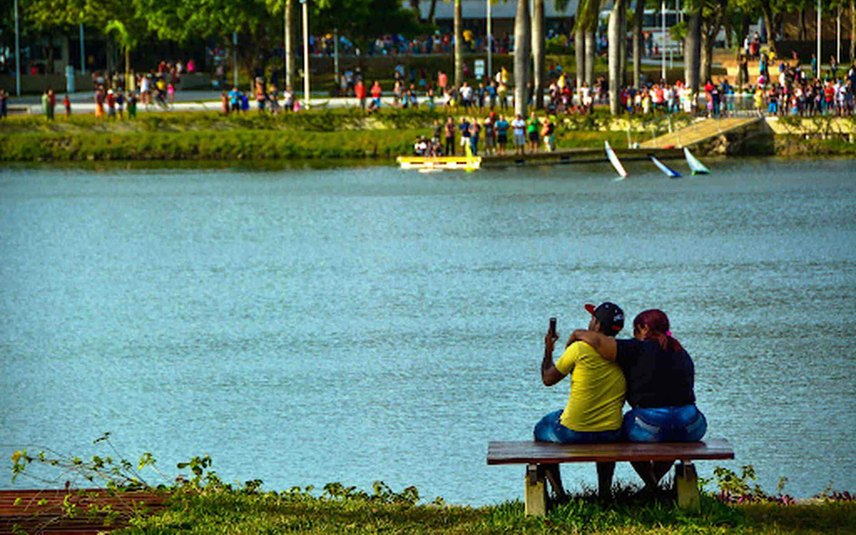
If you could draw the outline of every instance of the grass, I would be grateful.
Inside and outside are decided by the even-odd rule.
[[[515,501],[477,508],[439,504],[415,504],[389,496],[312,496],[305,492],[263,493],[247,493],[236,491],[180,494],[174,498],[169,509],[159,514],[134,519],[131,526],[120,532],[125,534],[182,533],[204,534],[224,533],[243,534],[292,532],[309,533],[351,532],[360,533],[388,532],[393,533],[613,533],[632,534],[667,533],[844,533],[856,525],[856,502],[822,502],[792,505],[761,503],[742,505],[725,504],[708,495],[702,496],[701,511],[692,515],[676,508],[673,501],[664,495],[653,501],[642,501],[633,489],[623,489],[613,502],[602,502],[592,493],[583,494],[554,509],[545,518],[525,517],[522,502]]]
[[[127,161],[180,160],[209,161],[348,159],[379,159],[386,162],[398,155],[411,153],[413,140],[420,135],[431,135],[434,120],[443,121],[448,113],[444,110],[431,111],[426,108],[415,110],[388,109],[369,115],[357,109],[326,109],[322,108],[298,113],[264,114],[254,113],[225,115],[215,112],[142,113],[134,120],[99,120],[90,115],[76,115],[50,122],[39,116],[14,116],[0,123],[0,161]],[[557,138],[560,147],[601,147],[604,139],[619,144],[627,138],[623,132],[609,131],[610,117],[601,112],[589,117],[571,118],[560,122]],[[454,116],[462,115],[461,109]]]

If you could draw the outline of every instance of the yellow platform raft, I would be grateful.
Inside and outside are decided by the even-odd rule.
[[[397,161],[402,169],[429,170],[456,170],[473,171],[480,168],[481,160],[481,156],[438,156],[434,157],[422,156],[398,156]]]

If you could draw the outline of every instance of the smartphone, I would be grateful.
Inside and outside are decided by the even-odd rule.
[[[556,330],[557,318],[553,317],[552,316],[549,320],[549,332],[553,335],[551,336],[556,337]]]

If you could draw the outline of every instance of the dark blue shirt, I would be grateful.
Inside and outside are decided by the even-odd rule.
[[[640,407],[646,408],[689,405],[695,402],[694,389],[694,364],[687,351],[671,352],[662,349],[657,341],[630,339],[617,341],[617,362],[624,373],[627,381],[627,401],[633,408]]]

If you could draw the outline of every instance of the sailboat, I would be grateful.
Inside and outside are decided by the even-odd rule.
[[[605,141],[605,148],[606,154],[610,162],[613,166],[618,174],[623,178],[627,178],[628,174],[613,150],[607,141]]]
[[[688,149],[689,148],[684,147],[684,151],[685,157],[693,175],[702,174],[710,174],[710,170],[695,157]]]
[[[673,169],[666,165],[657,158],[652,154],[649,154],[649,157],[656,166],[667,176],[671,178],[678,178],[682,176],[679,172]]]

